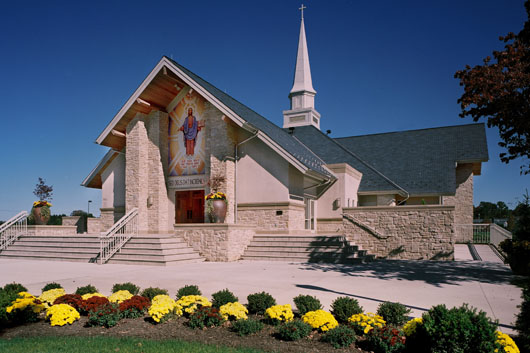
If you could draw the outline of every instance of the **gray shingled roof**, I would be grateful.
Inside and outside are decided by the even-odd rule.
[[[315,152],[327,163],[347,163],[364,174],[358,191],[365,192],[396,190],[394,186],[376,173],[363,162],[364,161],[406,190],[411,194],[454,194],[456,189],[455,172],[455,162],[484,162],[488,160],[488,154],[484,124],[470,124],[464,125],[435,128],[340,138],[334,139],[338,144],[314,127],[297,127],[294,135]],[[341,146],[353,153],[346,153]]]
[[[241,103],[192,72],[168,57],[165,57],[201,86],[213,95],[233,112],[268,136],[309,169],[329,177],[333,177],[323,166],[323,162],[302,144],[285,131],[248,107]]]

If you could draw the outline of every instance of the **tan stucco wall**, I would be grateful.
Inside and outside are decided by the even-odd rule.
[[[350,215],[363,224],[386,238],[380,239],[365,228],[364,229],[347,218],[343,219],[343,230],[348,240],[366,250],[370,253],[382,258],[450,260],[454,259],[454,250],[455,236],[453,231],[455,215],[455,207],[451,206],[395,206],[393,207],[363,207],[344,209],[345,213]]]
[[[110,164],[101,174],[102,182],[102,208],[121,207],[125,207],[125,157],[121,152]]]
[[[339,164],[326,165],[333,173],[338,180],[318,199],[317,218],[335,218],[340,217],[343,207],[356,207],[358,202],[357,197],[358,188],[362,178],[362,174],[347,164],[343,163]]]
[[[237,176],[238,180],[237,189],[237,200],[238,204],[262,202],[285,202],[289,200],[289,164],[262,142],[256,138],[242,145],[238,154],[240,158],[237,163]]]

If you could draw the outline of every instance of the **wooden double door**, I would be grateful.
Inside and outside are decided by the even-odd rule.
[[[204,223],[204,190],[190,190],[186,191],[176,191],[175,198],[175,223]]]

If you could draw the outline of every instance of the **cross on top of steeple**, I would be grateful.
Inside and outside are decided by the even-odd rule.
[[[299,9],[301,12],[301,19],[303,20],[304,18],[303,13],[304,9],[308,8],[306,7],[302,4],[301,3],[301,7]]]

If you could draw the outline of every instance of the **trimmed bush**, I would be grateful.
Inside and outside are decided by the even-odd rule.
[[[151,287],[144,289],[141,294],[141,296],[149,298],[149,300],[151,300],[152,301],[155,296],[160,295],[168,295],[168,291],[167,290],[155,287]]]
[[[355,331],[351,328],[347,326],[338,326],[328,331],[322,336],[321,341],[329,343],[335,348],[339,348],[348,347],[356,341],[356,336]]]
[[[225,289],[212,294],[212,306],[219,309],[222,305],[224,305],[228,303],[238,302],[238,298],[229,290]]]
[[[518,342],[522,351],[530,352],[530,281],[523,290],[522,295],[523,300],[520,306],[520,312],[517,316],[515,327],[519,334],[519,340]]]
[[[18,283],[12,282],[14,283],[6,284],[3,289],[6,292],[14,293],[16,294],[20,292],[26,292],[28,291],[26,287]]]
[[[402,304],[398,303],[388,302],[384,302],[379,305],[377,310],[377,314],[383,317],[387,324],[388,325],[398,326],[402,326],[406,322],[408,321],[408,314],[412,311]]]
[[[177,300],[185,296],[192,295],[194,295],[201,296],[202,294],[197,285],[184,285],[186,286],[180,288],[177,292],[176,297]]]
[[[349,297],[338,297],[332,302],[331,307],[331,312],[339,323],[347,323],[350,317],[355,314],[360,314],[363,312],[363,308],[359,304],[357,300],[353,298]]]
[[[98,291],[98,289],[92,285],[90,284],[85,286],[79,287],[77,288],[75,294],[81,295],[82,296],[86,294],[97,293]]]
[[[212,307],[208,307],[205,306],[198,308],[195,312],[191,314],[189,319],[188,326],[194,329],[197,328],[203,329],[208,327],[219,326],[224,322],[224,320],[220,313],[218,308]]]
[[[42,288],[42,290],[40,291],[45,292],[49,290],[54,289],[63,288],[60,284],[55,282],[52,282],[47,284]]]
[[[477,313],[476,309],[470,308],[465,303],[462,307],[447,309],[446,305],[440,305],[432,307],[429,311],[422,316],[423,323],[416,326],[416,332],[409,337],[406,342],[407,351],[414,352],[475,353],[493,352],[499,347],[496,342],[496,325],[491,323],[485,313],[481,311]]]
[[[245,336],[256,333],[262,330],[264,326],[264,325],[261,321],[253,319],[249,319],[247,320],[240,320],[232,322],[232,330],[238,334],[240,336]]]
[[[281,339],[287,341],[295,341],[302,338],[306,337],[312,332],[312,327],[308,324],[302,321],[298,320],[294,320],[289,322],[283,323],[278,327],[277,336]]]
[[[6,326],[8,322],[8,315],[6,311],[6,308],[11,305],[12,302],[16,300],[17,296],[17,293],[3,290],[4,289],[0,289],[0,327]]]
[[[140,289],[139,287],[134,284],[130,282],[125,282],[127,283],[115,284],[113,285],[112,289],[112,293],[115,293],[121,290],[126,290],[133,295],[137,295],[139,293]]]
[[[263,315],[268,308],[276,305],[276,301],[270,294],[265,292],[260,292],[262,293],[258,293],[247,295],[247,299],[248,302],[247,307],[250,314],[256,314]]]
[[[292,299],[294,302],[298,311],[298,314],[301,316],[305,315],[307,312],[319,310],[323,307],[322,306],[318,298],[308,295],[300,295]]]

